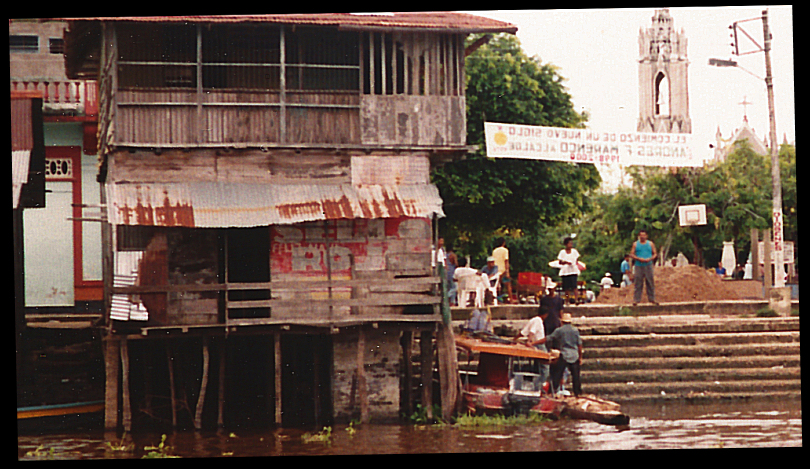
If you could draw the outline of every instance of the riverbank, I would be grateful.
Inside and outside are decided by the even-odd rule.
[[[573,323],[581,332],[584,348],[582,370],[583,392],[625,404],[644,403],[776,400],[801,398],[800,323],[798,315],[787,317],[762,317],[761,311],[767,307],[767,302],[749,300],[631,306],[609,305],[579,305],[565,308],[573,317]],[[537,310],[535,305],[506,305],[490,308],[495,333],[513,337]],[[467,311],[459,309],[453,311],[455,329],[460,332]],[[798,301],[794,301],[794,311],[798,313]]]

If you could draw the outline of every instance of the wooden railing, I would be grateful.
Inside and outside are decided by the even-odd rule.
[[[40,91],[43,95],[43,105],[47,108],[58,110],[74,110],[87,116],[95,116],[98,112],[98,87],[96,81],[76,80],[59,81],[33,80],[11,80],[10,91]]]
[[[439,277],[428,276],[389,279],[311,280],[244,283],[113,287],[112,294],[133,295],[162,293],[167,295],[167,305],[171,294],[225,292],[225,324],[220,321],[205,324],[189,321],[188,325],[253,325],[287,323],[312,324],[323,324],[349,317],[360,320],[395,320],[403,318],[402,314],[379,314],[379,307],[425,306],[429,308],[442,302]],[[236,291],[267,291],[269,299],[261,300],[228,300],[228,293]],[[236,311],[256,308],[268,308],[269,314],[265,317],[245,318],[233,317]],[[171,326],[183,326],[182,317],[168,318]],[[367,308],[373,312],[369,314],[363,311]],[[342,309],[344,313],[338,313],[337,309]]]

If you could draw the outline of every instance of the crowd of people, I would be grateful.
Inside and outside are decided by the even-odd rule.
[[[556,285],[563,301],[574,304],[591,302],[596,299],[595,290],[603,292],[611,288],[633,288],[633,305],[638,305],[646,294],[646,301],[658,306],[655,289],[655,265],[660,263],[658,249],[646,230],[638,230],[637,236],[624,256],[618,271],[605,273],[599,282],[591,281],[600,288],[592,290],[579,278],[586,267],[579,252],[574,246],[574,235],[564,238],[562,247],[557,256],[549,265],[558,269],[557,283],[552,282],[552,278],[545,274],[530,274],[542,276],[542,281],[537,282],[535,276],[529,288],[524,284],[522,272],[520,282],[516,284],[513,278],[509,250],[503,237],[499,238],[483,266],[476,268],[469,266],[469,257],[460,256],[444,247],[444,240],[439,238],[435,259],[446,267],[446,283],[451,306],[461,306],[458,298],[459,290],[459,279],[467,275],[479,275],[481,285],[492,291],[497,304],[531,303],[536,304],[545,294],[547,285]],[[745,264],[735,264],[731,270],[720,261],[711,271],[723,279],[743,280],[752,278],[751,259]],[[689,264],[688,259],[680,252],[677,257],[668,260],[665,264],[675,267]],[[763,263],[760,261],[760,278],[763,278]],[[475,291],[482,299],[483,293],[480,288]]]
[[[543,275],[542,290],[536,295],[539,305],[534,316],[525,325],[513,340],[544,351],[559,350],[561,354],[552,365],[537,363],[540,386],[548,382],[552,394],[559,392],[567,374],[573,382],[573,393],[578,397],[581,393],[580,369],[582,361],[582,342],[578,330],[573,326],[570,313],[565,312],[566,303],[575,303],[572,299],[578,297],[579,276],[585,267],[571,237],[566,237],[556,259],[550,265],[559,269],[559,284],[552,282],[550,277]],[[453,253],[441,254],[445,260],[451,304],[456,305],[460,301],[473,309],[470,317],[463,327],[466,331],[493,333],[490,308],[496,298],[505,303],[515,302],[510,267],[509,252],[504,239],[500,238],[485,265],[478,269],[467,266],[468,260]],[[645,293],[648,302],[658,306],[655,294],[654,266],[659,256],[657,248],[646,230],[640,230],[620,266],[621,278],[617,285],[609,271],[605,273],[599,284],[602,291],[615,287],[624,288],[633,288],[633,305],[640,303]],[[482,309],[475,297],[458,299],[458,283],[460,278],[469,275],[478,276],[487,287],[477,292],[484,297]],[[714,272],[719,276],[740,279],[747,275],[748,266],[736,265],[732,273],[728,273],[720,261]],[[672,259],[672,266],[678,266],[689,261],[680,258]],[[443,239],[438,246],[443,250]]]

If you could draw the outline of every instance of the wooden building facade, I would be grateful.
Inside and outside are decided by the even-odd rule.
[[[434,335],[440,352],[448,339],[441,313],[441,281],[431,260],[442,199],[428,177],[432,167],[465,155],[464,38],[471,32],[515,32],[510,24],[458,13],[412,13],[385,15],[342,14],[70,19],[65,44],[68,76],[99,81],[99,179],[106,222],[103,227],[106,317],[107,426],[130,428],[134,414],[156,414],[150,396],[168,394],[173,425],[184,406],[197,429],[215,418],[219,425],[256,420],[282,425],[319,424],[340,420],[397,418],[418,403],[433,403]],[[412,387],[411,349],[415,335],[421,338],[421,384]],[[191,373],[198,387],[185,388],[177,373]],[[455,406],[451,385],[441,398],[444,408]],[[440,374],[455,366],[450,358],[437,361]],[[217,397],[217,410],[205,405],[206,393]]]

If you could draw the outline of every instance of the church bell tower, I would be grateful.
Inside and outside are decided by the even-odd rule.
[[[671,133],[691,133],[691,120],[689,116],[687,42],[683,30],[676,32],[668,9],[657,10],[652,18],[652,27],[640,30],[639,39],[639,118],[637,128],[638,132]]]

